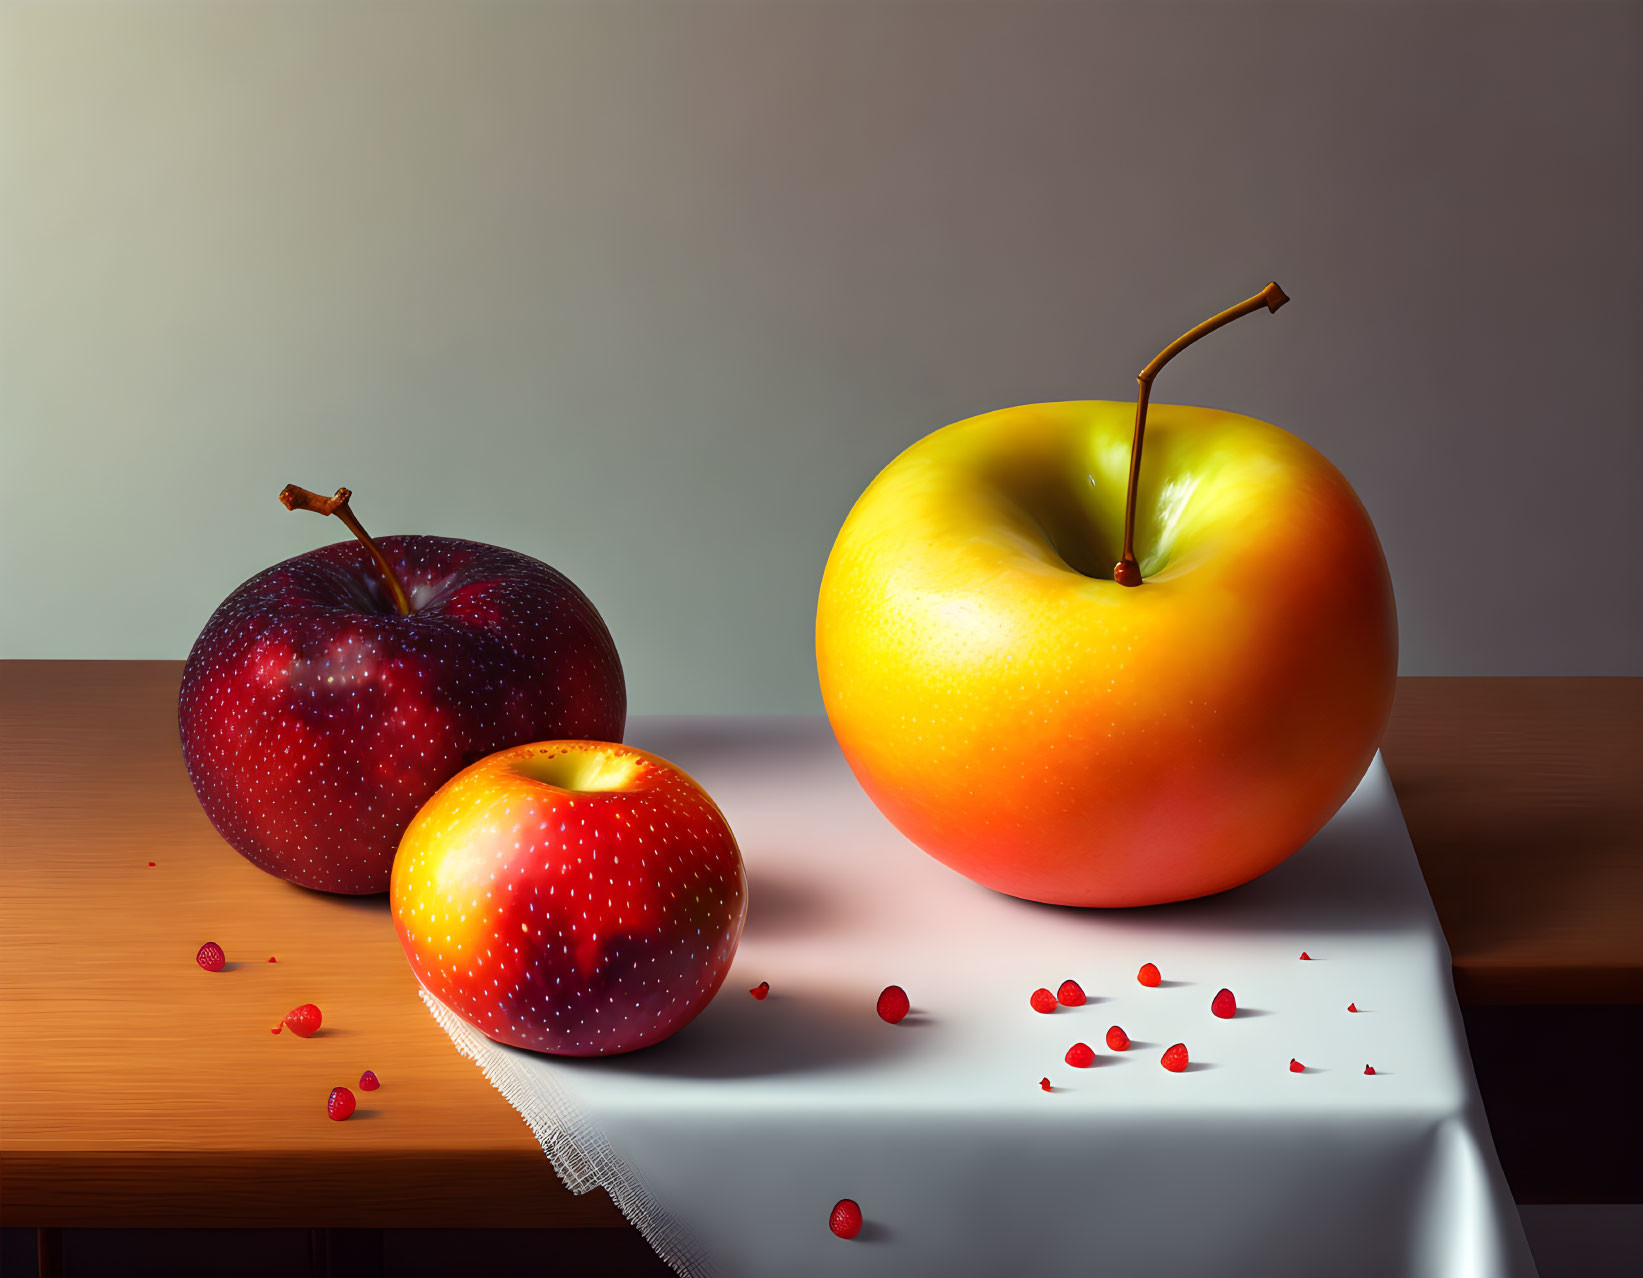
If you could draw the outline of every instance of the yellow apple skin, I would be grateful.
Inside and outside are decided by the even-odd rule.
[[[1211,408],[1153,405],[1148,416],[1134,540],[1144,584],[1125,588],[1111,579],[1120,548],[1134,403],[1087,401],[1013,407],[955,423],[920,440],[889,464],[856,502],[834,544],[820,588],[816,628],[818,674],[826,712],[849,766],[882,813],[916,845],[972,880],[1016,897],[1072,906],[1138,906],[1194,898],[1235,887],[1273,868],[1303,845],[1346,800],[1372,759],[1391,707],[1397,663],[1396,611],[1385,558],[1367,513],[1342,475],[1312,447],[1269,423]]]

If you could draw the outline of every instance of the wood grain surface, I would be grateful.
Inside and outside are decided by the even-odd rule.
[[[1643,678],[1402,678],[1383,753],[1452,954],[1457,996],[1466,1005],[1643,1004]]]
[[[384,898],[342,898],[297,889],[257,869],[223,844],[202,813],[183,768],[174,717],[180,662],[2,662],[0,671],[0,1146],[0,1224],[40,1226],[583,1227],[625,1224],[602,1190],[577,1198],[563,1188],[526,1125],[428,1015],[394,933]],[[287,1010],[310,1000],[323,1009],[325,1026],[310,1040],[269,1032]],[[360,1110],[345,1123],[328,1121],[324,1102],[334,1084],[354,1088]],[[230,967],[213,975],[195,965],[194,952],[208,938],[223,945]],[[375,1094],[356,1087],[367,1067],[382,1080]]]
[[[0,662],[0,1224],[73,1227],[603,1227],[624,1223],[602,1191],[575,1198],[563,1189],[524,1123],[425,1012],[380,898],[342,898],[307,892],[270,877],[227,849],[202,815],[182,766],[174,719],[180,662]],[[1452,949],[1461,997],[1495,1002],[1640,1001],[1639,741],[1643,741],[1643,680],[1404,680],[1385,752]],[[287,1009],[310,1000],[323,1008],[326,1026],[310,1041],[269,1031]],[[325,1119],[325,1095],[338,1083],[356,1088],[361,1110],[344,1124]],[[208,975],[192,959],[207,938],[224,946],[230,969]],[[383,1080],[380,1092],[358,1092],[357,1077],[369,1067]]]

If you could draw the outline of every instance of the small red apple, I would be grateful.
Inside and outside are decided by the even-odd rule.
[[[440,536],[369,537],[350,512],[346,488],[328,499],[291,486],[280,494],[287,507],[337,515],[357,537],[280,562],[242,584],[217,609],[189,653],[180,693],[179,725],[185,763],[205,813],[228,843],[257,866],[307,888],[354,894],[384,892],[401,833],[421,805],[459,768],[500,748],[547,737],[622,738],[626,690],[616,649],[595,607],[565,576],[538,560],[508,549]]]
[[[461,771],[436,793],[409,824],[394,862],[390,901],[402,945],[422,986],[486,1035],[502,1043],[558,1055],[595,1056],[631,1051],[665,1039],[694,1018],[720,988],[737,947],[747,908],[746,880],[736,840],[717,806],[694,780],[664,759],[624,745],[590,741],[549,741],[503,750]]]

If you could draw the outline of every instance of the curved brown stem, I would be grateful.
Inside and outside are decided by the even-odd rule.
[[[1134,521],[1146,418],[1152,383],[1157,374],[1173,357],[1198,340],[1228,323],[1263,306],[1273,313],[1289,300],[1277,283],[1272,282],[1254,296],[1209,318],[1173,341],[1138,374],[1138,393],[1127,489],[1122,554],[1113,571],[1114,580],[1124,586],[1140,586],[1142,578],[1133,547]]]
[[[295,485],[288,485],[279,493],[279,499],[288,510],[308,510],[323,515],[336,515],[365,547],[381,574],[391,599],[399,615],[409,615],[412,610],[408,596],[400,580],[380,548],[354,516],[349,506],[351,491],[345,487],[340,487],[332,497],[325,497]]]

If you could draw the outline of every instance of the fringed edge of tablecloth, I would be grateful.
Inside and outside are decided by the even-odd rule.
[[[711,1278],[715,1271],[708,1257],[686,1228],[661,1206],[611,1148],[602,1133],[576,1101],[545,1068],[529,1069],[534,1062],[518,1049],[493,1043],[424,989],[420,993],[426,1005],[461,1054],[476,1062],[485,1076],[526,1121],[566,1188],[578,1195],[603,1187],[623,1214],[664,1262],[685,1278]]]

